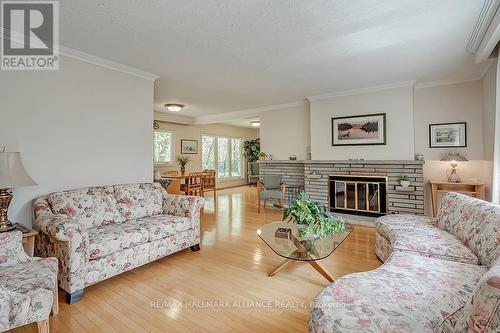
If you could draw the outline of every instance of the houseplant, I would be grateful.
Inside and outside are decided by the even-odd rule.
[[[260,138],[255,138],[257,139],[249,140],[245,140],[243,143],[244,156],[248,159],[248,162],[254,162],[258,160],[258,156],[260,151]]]
[[[190,160],[188,156],[180,155],[181,156],[177,156],[176,159],[177,163],[180,167],[181,174],[184,175],[185,173],[185,167],[189,162]]]
[[[326,207],[326,206],[313,202],[307,194],[301,191],[290,207],[284,209],[282,220],[297,223],[299,231],[299,236],[306,237],[323,238],[331,234],[343,231],[345,228],[345,224],[342,217],[332,217]]]
[[[408,176],[404,175],[400,177],[399,180],[402,187],[409,187],[410,183]]]
[[[258,155],[259,160],[265,160],[267,158],[267,154],[266,153],[261,151]]]

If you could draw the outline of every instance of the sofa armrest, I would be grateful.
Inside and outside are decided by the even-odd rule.
[[[470,303],[465,306],[467,317],[465,320],[467,321],[466,326],[469,332],[486,333],[491,333],[498,332],[498,327],[500,327],[500,259],[498,259],[493,267],[491,267],[479,281],[475,289]]]
[[[163,213],[165,214],[190,218],[194,216],[203,208],[205,201],[203,197],[196,196],[176,195],[166,195],[163,200]]]
[[[79,238],[84,238],[87,233],[86,229],[81,223],[76,221],[73,219],[60,216],[56,215],[46,215],[36,218],[36,225],[38,226],[39,230],[52,237],[59,241],[70,241],[75,240]]]

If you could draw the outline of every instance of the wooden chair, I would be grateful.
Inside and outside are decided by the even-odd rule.
[[[214,201],[215,203],[216,199],[216,171],[214,170],[210,170],[206,169],[202,171],[204,175],[203,180],[203,192],[209,191],[213,191]]]
[[[202,172],[194,172],[196,173],[191,173],[189,174],[187,179],[187,183],[184,188],[185,188],[185,194],[188,195],[192,195],[203,196],[203,181],[204,173]]]
[[[278,200],[280,206],[283,207],[284,200],[285,186],[282,180],[281,175],[263,175],[261,179],[257,183],[258,205],[258,212],[261,213],[261,202],[263,199],[264,205],[264,209],[266,208],[267,200]]]
[[[170,171],[166,171],[164,172],[164,176],[177,176],[179,172],[176,170],[172,170]]]

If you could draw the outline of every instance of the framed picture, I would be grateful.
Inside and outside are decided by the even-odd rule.
[[[370,114],[354,116],[332,118],[332,146],[370,145],[386,145],[386,113],[380,113],[378,114]]]
[[[460,122],[456,123],[451,123],[429,124],[429,148],[442,148],[463,147],[467,147],[466,126],[466,122]]]
[[[197,154],[198,152],[198,141],[196,140],[181,139],[181,154]]]

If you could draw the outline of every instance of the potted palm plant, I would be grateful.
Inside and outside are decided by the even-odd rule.
[[[190,160],[188,156],[181,155],[176,157],[177,164],[180,166],[180,171],[183,176],[185,173],[185,167],[189,162]]]
[[[285,208],[283,212],[282,220],[296,223],[299,230],[299,237],[321,238],[343,231],[345,228],[345,224],[342,217],[332,217],[326,206],[313,202],[307,194],[302,191],[297,197],[289,208]]]

